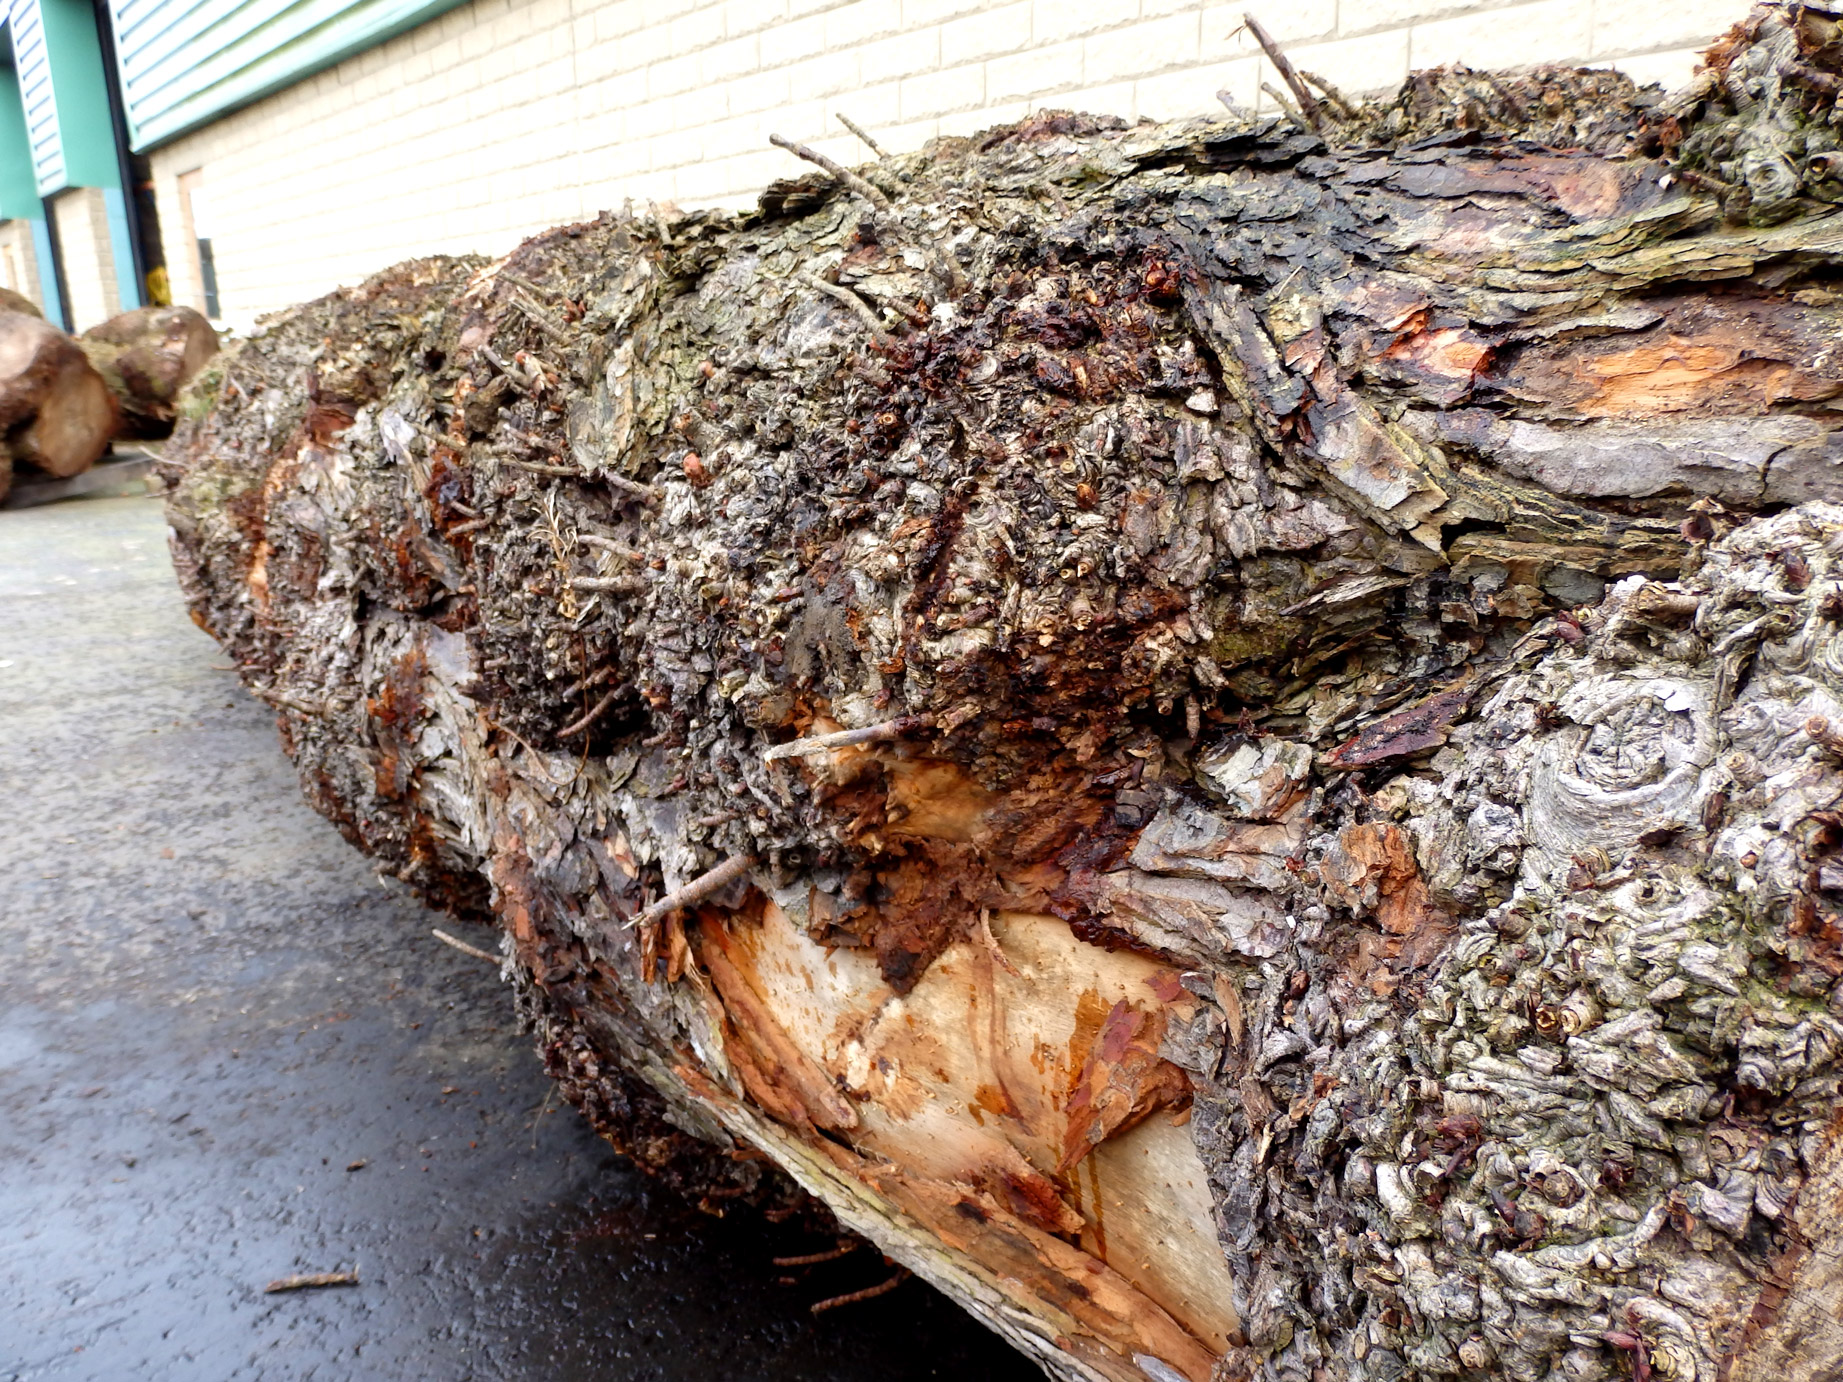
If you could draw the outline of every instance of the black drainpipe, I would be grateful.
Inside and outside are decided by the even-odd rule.
[[[49,268],[54,278],[61,320],[59,324],[66,332],[74,334],[74,321],[64,263],[64,258],[51,199],[41,198],[41,212],[45,223],[51,261]]]

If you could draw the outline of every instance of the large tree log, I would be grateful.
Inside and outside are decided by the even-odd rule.
[[[170,435],[176,418],[177,399],[184,387],[219,349],[219,336],[204,315],[186,306],[149,306],[122,313],[85,331],[77,341],[119,402],[121,436],[152,440]]]
[[[117,424],[116,406],[110,391],[81,350],[65,333],[36,315],[0,309],[0,433],[4,433],[8,462],[0,482],[0,499],[9,487],[12,463],[28,464],[54,477],[65,478],[86,470],[106,451]]]
[[[43,314],[37,305],[29,298],[11,289],[0,288],[0,310],[42,318]]]
[[[1835,1377],[1843,1116],[1843,477],[1836,24],[1766,8],[1716,50],[1712,78],[1663,105],[1604,73],[1423,74],[1390,106],[1152,127],[1055,114],[861,170],[778,185],[751,215],[611,216],[537,237],[501,261],[421,260],[282,316],[206,370],[170,454],[175,555],[194,610],[273,705],[308,794],[354,841],[438,903],[503,923],[509,969],[563,1089],[621,1144],[720,1196],[780,1192],[769,1163],[1064,1378]]]

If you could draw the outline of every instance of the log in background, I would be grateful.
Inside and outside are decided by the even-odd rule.
[[[310,798],[357,844],[439,904],[503,923],[508,969],[562,1088],[615,1142],[713,1203],[810,1195],[1066,1378],[1823,1377],[1837,1373],[1843,975],[1843,480],[1838,103],[1843,44],[1833,15],[1764,7],[1716,49],[1698,85],[1664,102],[1607,73],[1417,74],[1394,103],[1354,110],[1301,84],[1297,116],[1137,126],[1062,114],[772,188],[754,214],[614,214],[534,238],[503,260],[425,259],[278,317],[200,377],[170,457],[175,554],[195,613],[273,706]]]

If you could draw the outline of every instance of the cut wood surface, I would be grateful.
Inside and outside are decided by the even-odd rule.
[[[773,186],[753,213],[610,215],[533,238],[502,260],[423,259],[277,317],[205,367],[165,462],[176,562],[194,612],[272,706],[311,801],[431,901],[502,925],[519,1000],[564,1091],[613,1142],[714,1206],[810,1198],[1066,1379],[1534,1378],[1810,1382],[1838,1375],[1843,1101],[1843,195],[1837,153],[1843,30],[1827,11],[1762,6],[1717,47],[1693,89],[1667,97],[1605,72],[1417,73],[1394,101],[1356,107],[1319,84],[1293,114],[1140,125],[1064,113]]]
[[[219,349],[219,338],[207,319],[195,310],[184,306],[148,306],[117,315],[81,334],[78,343],[119,401],[122,436],[144,439],[167,437],[173,428],[177,398],[183,388]]]
[[[67,478],[86,469],[105,452],[117,425],[116,403],[104,382],[72,339],[37,315],[0,310],[0,429],[5,432],[7,449],[13,463],[29,465],[55,478]]]

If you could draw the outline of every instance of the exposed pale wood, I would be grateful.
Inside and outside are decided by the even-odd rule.
[[[117,407],[108,387],[68,336],[36,315],[0,311],[0,426],[13,460],[63,479],[86,469],[102,455],[116,429]]]
[[[899,996],[881,979],[873,954],[818,948],[769,903],[760,924],[715,933],[698,953],[729,971],[746,964],[752,1000],[764,1002],[776,1028],[856,1103],[854,1144],[932,1180],[981,1188],[1049,1230],[1080,1233],[1085,1247],[1139,1287],[1219,1353],[1234,1328],[1228,1278],[1207,1219],[1185,1216],[1208,1202],[1204,1171],[1188,1136],[1167,1118],[1155,1116],[1088,1170],[1059,1178],[1070,1090],[1099,1023],[1114,1003],[1158,1007],[1151,981],[1173,973],[1153,960],[1085,945],[1057,918],[1003,913],[990,923],[1002,960],[971,939],[948,948],[909,993]]]

